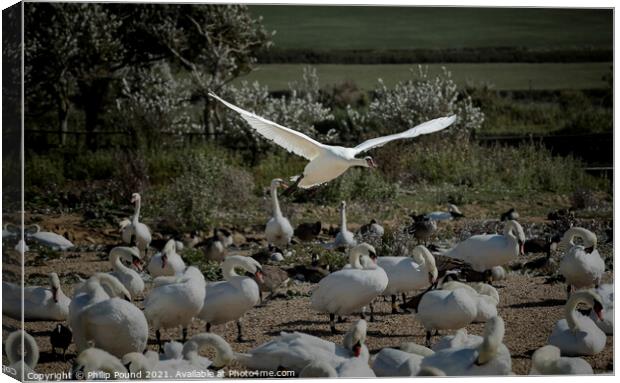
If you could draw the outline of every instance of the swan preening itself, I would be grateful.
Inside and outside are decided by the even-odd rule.
[[[504,323],[501,317],[493,317],[487,321],[483,337],[470,337],[465,345],[440,349],[435,349],[435,353],[425,358],[421,363],[421,367],[429,366],[437,368],[449,376],[478,375],[506,375],[511,373],[511,358],[510,353],[506,346],[502,343],[505,331]]]
[[[388,284],[388,277],[383,269],[373,264],[365,268],[360,262],[360,257],[365,256],[376,258],[376,251],[371,245],[364,243],[349,249],[349,263],[351,267],[340,270],[329,275],[321,280],[311,296],[311,306],[315,311],[330,313],[330,328],[333,333],[337,332],[334,321],[335,315],[342,316],[359,310],[371,303],[373,299],[382,294]]]
[[[224,281],[213,282],[206,285],[206,293],[203,299],[204,303],[198,317],[207,322],[207,332],[210,331],[211,326],[225,323],[236,320],[238,329],[238,341],[243,340],[241,318],[249,310],[260,302],[261,297],[258,282],[262,283],[263,279],[261,266],[254,258],[235,255],[227,256],[221,267]],[[252,274],[254,278],[239,275],[235,272],[235,268],[240,268]]]
[[[339,377],[375,376],[368,365],[369,353],[365,345],[367,322],[359,319],[348,331],[343,338],[343,345],[339,346],[333,343],[314,336],[298,332],[290,333],[282,332],[279,336],[264,344],[245,353],[236,354],[236,359],[247,368],[262,370],[275,370],[282,368],[300,373],[305,367],[314,362],[321,362],[330,365]],[[309,374],[308,369],[304,374]]]
[[[603,305],[601,297],[593,290],[583,290],[572,294],[565,306],[565,318],[556,323],[548,340],[548,344],[553,345],[559,348],[563,356],[571,356],[594,355],[600,352],[604,349],[606,342],[606,335],[596,324],[590,317],[583,315],[576,310],[578,304],[583,303],[591,307],[600,321],[602,317]]]
[[[599,285],[602,277],[605,271],[605,264],[596,248],[597,238],[595,234],[588,230],[580,227],[572,227],[564,235],[559,247],[567,249],[565,254],[562,256],[559,267],[559,272],[566,278],[567,292],[569,295],[573,285],[576,289],[587,288]],[[583,241],[583,245],[576,245],[573,241],[574,237],[580,237]]]
[[[39,359],[39,349],[37,343],[31,335],[22,330],[18,330],[11,333],[7,338],[4,347],[10,367],[13,369],[15,374],[10,376],[22,381],[34,380],[35,376],[31,375],[34,371]],[[3,372],[12,373],[11,369],[3,370]]]
[[[350,167],[357,166],[374,168],[376,165],[372,157],[356,158],[357,155],[373,148],[379,147],[394,140],[416,137],[420,135],[433,133],[445,129],[456,121],[456,116],[443,117],[428,121],[406,131],[399,133],[367,140],[353,148],[348,148],[323,144],[299,132],[270,121],[227,102],[210,92],[210,96],[218,100],[226,106],[236,112],[255,130],[265,138],[274,142],[285,149],[310,161],[306,166],[301,176],[297,178],[296,185],[302,188],[310,188],[330,181],[341,175]]]
[[[22,298],[22,290],[23,292],[23,297],[24,321],[63,321],[67,319],[69,312],[69,305],[71,300],[63,293],[58,275],[54,272],[49,274],[50,287],[41,287],[37,286],[21,288],[22,286],[7,282],[2,281],[3,314],[17,320],[21,320]]]
[[[453,258],[460,259],[471,265],[474,270],[481,272],[488,270],[495,266],[502,266],[516,259],[518,255],[523,254],[523,245],[525,241],[525,236],[521,225],[516,221],[506,221],[504,228],[503,234],[493,234],[475,235],[458,244],[453,248],[447,251],[444,255]]]
[[[187,334],[187,330],[193,318],[198,315],[203,306],[205,295],[205,280],[203,275],[196,267],[190,266],[183,274],[173,277],[162,277],[156,278],[154,282],[155,287],[146,298],[144,304],[144,314],[151,326],[155,331],[158,345],[161,349],[161,336],[160,329],[165,328],[177,327],[181,326],[183,341],[185,341]]]
[[[471,286],[461,282],[455,281],[452,281],[442,284],[441,289],[451,291],[458,289],[462,289],[467,292],[476,303],[476,316],[473,321],[475,323],[482,323],[486,322],[491,318],[497,316],[497,306],[499,303],[499,295],[496,290],[492,286],[482,283],[473,284]]]
[[[95,347],[102,349],[118,357],[133,351],[143,351],[146,346],[148,335],[148,324],[143,312],[130,302],[131,296],[125,287],[113,276],[103,273],[96,273],[81,285],[75,292],[69,308],[69,324],[72,329],[77,351],[81,352],[89,347],[89,342],[93,342]],[[114,292],[116,296],[123,296],[124,300],[117,297],[111,299],[102,286],[106,284],[108,289]]]
[[[167,276],[173,276],[185,272],[186,266],[183,260],[179,254],[177,254],[177,245],[175,239],[170,239],[166,244],[161,252],[156,254],[151,258],[147,268],[147,270],[152,277]]]
[[[294,231],[288,219],[284,217],[281,211],[278,199],[277,190],[279,186],[286,186],[282,179],[274,179],[271,183],[270,190],[272,201],[273,214],[271,218],[267,223],[265,229],[265,235],[267,240],[270,245],[274,245],[282,250],[289,244],[294,232]]]
[[[135,268],[141,271],[142,267],[140,251],[135,247],[126,247],[121,246],[113,248],[110,252],[109,257],[110,263],[115,271],[109,273],[118,279],[126,288],[134,299],[144,291],[144,282],[139,274],[133,269],[124,265],[122,260],[127,261]]]
[[[593,370],[589,363],[583,359],[578,357],[562,357],[560,349],[551,345],[547,345],[536,350],[532,356],[532,365],[529,374],[532,375],[578,375],[593,374]]]
[[[597,288],[596,291],[602,299],[603,308],[602,317],[599,319],[596,312],[592,310],[589,316],[606,335],[613,335],[614,319],[614,284],[604,284]]]
[[[392,313],[398,312],[396,305],[396,295],[409,292],[419,289],[425,288],[435,283],[438,276],[438,271],[436,266],[434,257],[426,247],[420,245],[413,249],[413,259],[403,256],[399,257],[393,256],[377,257],[377,266],[383,268],[388,277],[388,284],[382,295],[390,295],[392,298]]]

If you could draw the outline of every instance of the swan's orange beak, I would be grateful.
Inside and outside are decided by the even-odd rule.
[[[286,183],[283,182],[281,183],[280,184],[284,191],[285,190],[289,188],[289,185]]]
[[[599,320],[603,321],[603,307],[597,300],[596,302],[595,300],[593,309],[595,313]]]
[[[259,271],[256,271],[255,276],[256,280],[260,283],[264,283],[264,279],[263,275],[264,275],[261,270],[257,270]]]
[[[362,347],[361,348],[361,344],[359,341],[354,345],[352,350],[355,357],[359,357],[361,353]]]

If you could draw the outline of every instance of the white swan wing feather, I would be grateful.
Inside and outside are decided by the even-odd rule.
[[[448,117],[443,117],[424,122],[403,132],[381,137],[370,139],[358,145],[354,149],[356,154],[375,148],[380,147],[391,141],[402,139],[413,138],[421,135],[433,133],[442,130],[446,128],[456,121],[456,116],[454,115]]]
[[[265,138],[274,142],[288,151],[303,157],[311,161],[315,158],[320,155],[323,150],[324,145],[302,133],[275,123],[243,109],[228,102],[222,99],[213,93],[208,94],[239,114],[248,124]]]

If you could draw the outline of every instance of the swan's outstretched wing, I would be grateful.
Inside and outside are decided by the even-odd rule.
[[[321,153],[324,144],[322,144],[304,134],[270,121],[238,107],[225,101],[213,93],[209,93],[210,96],[218,100],[229,108],[239,113],[244,120],[248,122],[250,126],[263,136],[279,145],[290,152],[294,153],[311,161]]]
[[[409,138],[413,138],[421,135],[433,133],[445,129],[456,121],[456,116],[453,115],[449,117],[443,117],[428,121],[418,125],[406,131],[399,133],[381,137],[370,139],[360,144],[354,148],[357,154],[368,150],[374,148],[382,146],[387,143],[394,140]]]

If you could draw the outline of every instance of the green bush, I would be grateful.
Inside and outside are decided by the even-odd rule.
[[[30,154],[26,156],[24,172],[25,176],[24,181],[26,188],[32,187],[45,188],[52,188],[62,185],[65,179],[64,172],[64,168],[62,158],[58,156]]]

